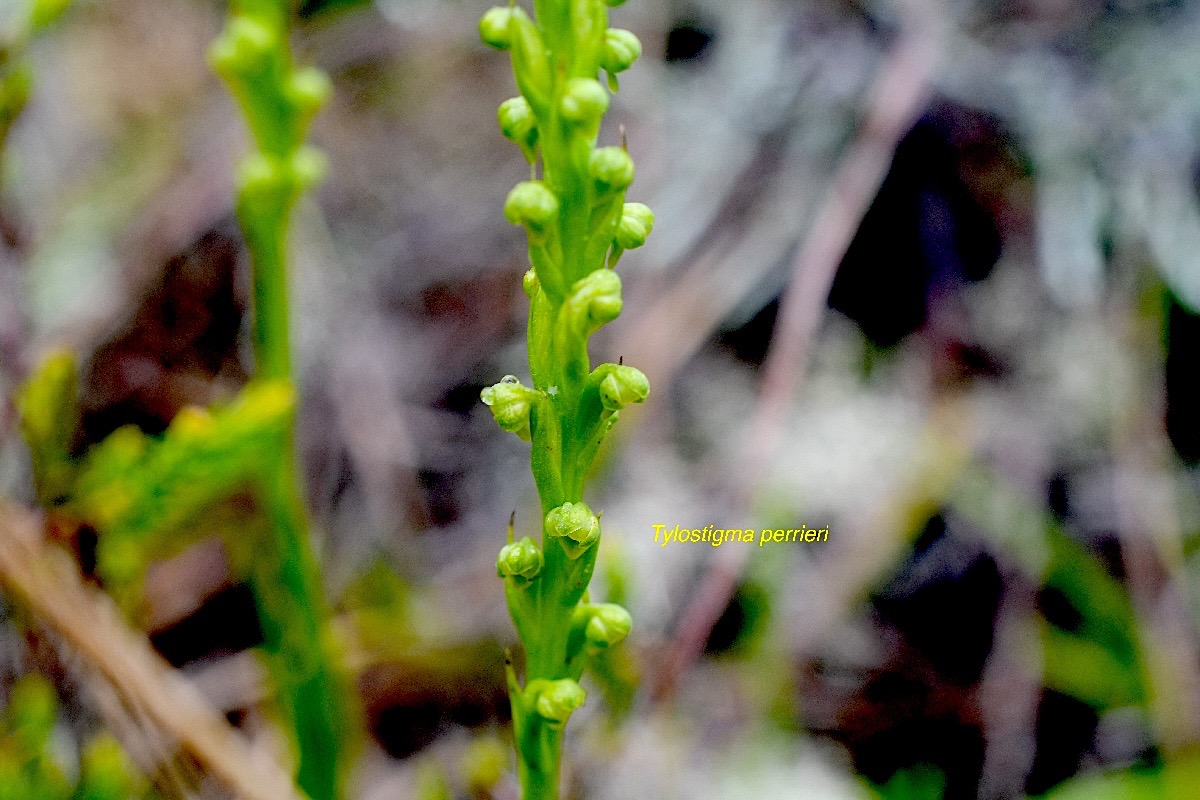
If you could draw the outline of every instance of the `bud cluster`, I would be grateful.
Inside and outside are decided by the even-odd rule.
[[[597,242],[583,252],[582,263],[551,263],[545,268],[561,270],[561,277],[542,281],[550,286],[568,285],[608,262],[611,267],[621,252],[644,244],[654,218],[646,205],[624,202],[624,194],[634,180],[634,165],[624,145],[595,148],[602,118],[610,106],[609,93],[617,90],[616,75],[630,68],[641,54],[641,43],[631,31],[608,27],[605,7],[619,4],[596,1],[576,4],[568,16],[567,38],[570,67],[566,76],[553,73],[546,43],[564,39],[545,30],[520,6],[493,7],[480,19],[479,32],[484,43],[511,54],[514,77],[521,94],[501,103],[496,116],[502,134],[519,146],[526,159],[536,167],[540,154],[548,179],[518,185],[505,207],[506,219],[527,229],[533,247],[544,242],[550,227],[557,227],[563,242]],[[566,213],[572,203],[604,213],[584,215]],[[586,178],[583,196],[576,191],[578,178]],[[579,164],[586,164],[586,175],[572,175]],[[601,71],[608,75],[607,89],[596,77]],[[581,162],[573,157],[582,151],[588,155]],[[530,184],[540,185],[543,190],[522,189]],[[568,257],[571,249],[568,244],[562,255]]]
[[[314,68],[298,68],[292,63],[287,40],[287,18],[272,4],[261,6],[245,7],[232,15],[225,29],[209,49],[209,59],[215,71],[225,80],[244,113],[258,150],[247,157],[238,169],[238,210],[244,226],[253,227],[255,220],[269,220],[274,227],[274,218],[284,216],[298,197],[321,180],[327,167],[323,154],[303,142],[311,121],[327,101],[332,91],[328,76]]]

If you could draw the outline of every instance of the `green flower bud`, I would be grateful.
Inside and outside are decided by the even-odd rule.
[[[238,203],[256,209],[253,213],[265,216],[278,208],[286,191],[286,183],[284,171],[277,160],[261,153],[253,153],[242,160],[237,169]]]
[[[540,283],[537,277],[535,270],[531,268],[524,275],[522,281],[522,286],[525,293],[531,300],[534,299],[540,288]]]
[[[579,335],[587,336],[614,319],[620,314],[623,304],[621,296],[621,281],[617,273],[609,269],[598,269],[576,282],[568,299],[569,309]]]
[[[537,390],[522,385],[515,376],[507,375],[498,383],[482,390],[481,395],[482,402],[490,408],[497,423],[504,430],[516,434],[525,442],[531,439],[530,418],[532,403],[540,397]]]
[[[27,797],[31,793],[30,781],[26,774],[27,767],[26,762],[28,758],[15,747],[0,748],[0,785],[5,788],[0,796],[7,800],[14,800]]]
[[[608,647],[619,643],[627,637],[632,627],[632,620],[629,612],[620,605],[609,603],[595,605],[590,608],[591,616],[585,627],[585,637],[590,644],[597,647]]]
[[[531,580],[539,574],[544,564],[544,557],[541,551],[531,537],[527,536],[517,541],[508,543],[500,550],[497,561],[497,573],[500,578],[513,578],[525,581]]]
[[[530,682],[527,691],[535,697],[534,707],[537,713],[553,728],[560,729],[565,725],[571,714],[585,703],[586,693],[577,681],[569,679],[549,680],[537,679]]]
[[[293,190],[298,194],[320,183],[328,169],[328,161],[323,152],[313,146],[303,145],[296,150],[289,163],[289,170]]]
[[[642,246],[653,229],[654,215],[649,207],[641,203],[626,203],[616,230],[615,239],[617,246],[627,250]]]
[[[173,418],[168,429],[167,436],[176,441],[200,442],[210,437],[216,430],[216,423],[212,415],[208,410],[194,406],[184,406]]]
[[[539,236],[545,233],[550,224],[557,218],[559,207],[558,200],[552,191],[541,181],[523,181],[515,186],[510,192],[506,200],[504,210],[506,220],[515,225],[523,225],[532,236]]]
[[[563,117],[569,121],[582,125],[596,124],[607,110],[609,104],[608,93],[597,80],[588,78],[575,78],[568,81],[566,91],[561,101],[561,110]]]
[[[321,150],[305,145],[300,147],[285,161],[260,153],[251,154],[242,161],[238,168],[239,203],[252,210],[260,218],[284,212],[299,194],[320,182],[327,169],[327,161]]]
[[[503,135],[520,146],[527,159],[531,162],[535,160],[536,154],[535,148],[538,138],[538,131],[534,114],[527,100],[522,95],[507,100],[499,106],[497,116],[500,129]]]
[[[136,542],[125,536],[109,535],[99,537],[96,554],[97,573],[105,580],[106,588],[110,585],[127,590],[130,586],[135,586],[147,569],[148,559]]]
[[[286,91],[289,101],[305,120],[310,119],[328,100],[332,92],[332,84],[327,75],[318,69],[309,67],[295,71],[288,80]]]
[[[600,533],[599,518],[594,515],[586,504],[582,502],[576,503],[568,502],[548,512],[545,522],[545,534],[559,539],[570,558],[574,559],[580,556],[599,539]]]
[[[266,431],[286,432],[289,428],[295,412],[296,405],[295,392],[289,380],[279,379],[258,379],[248,383],[239,396],[236,405],[231,409],[247,422],[247,429]]]
[[[637,37],[631,32],[626,30],[613,28],[606,31],[605,42],[600,58],[601,67],[609,73],[616,73],[629,69],[641,54],[641,44]]]
[[[243,15],[238,15],[231,20],[226,29],[214,42],[209,51],[209,58],[214,70],[227,79],[256,73],[265,66],[276,41],[276,35],[270,28],[258,21]]]
[[[589,158],[589,171],[598,193],[620,192],[628,188],[634,179],[635,169],[633,160],[623,147],[612,146],[596,149]]]
[[[56,503],[70,492],[76,468],[70,451],[78,418],[78,383],[73,353],[64,350],[53,353],[37,368],[17,394],[16,403],[20,413],[21,429],[30,450],[35,485],[40,499],[47,506]]]
[[[618,411],[626,405],[643,402],[649,394],[649,382],[644,373],[633,367],[617,364],[601,383],[599,390],[602,404],[607,411]]]
[[[512,16],[512,9],[505,7],[493,7],[484,14],[479,23],[479,31],[482,41],[486,44],[497,49],[506,50],[511,46],[510,23]]]

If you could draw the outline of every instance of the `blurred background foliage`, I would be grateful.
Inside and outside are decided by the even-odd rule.
[[[584,798],[1192,798],[1200,781],[1200,380],[1200,3],[1162,0],[879,0],[632,0],[612,15],[643,40],[644,60],[624,76],[601,141],[617,143],[622,125],[640,170],[630,196],[656,209],[655,235],[622,263],[627,309],[598,347],[646,368],[655,392],[607,455],[591,506],[604,511],[606,541],[596,593],[631,606],[636,634],[602,669],[569,746],[569,796]],[[475,22],[488,3],[463,0],[307,0],[298,7],[296,51],[331,75],[335,92],[311,136],[331,159],[327,180],[296,212],[294,287],[301,458],[337,622],[374,736],[357,776],[357,797],[513,797],[502,652],[515,641],[493,564],[511,510],[525,528],[538,516],[523,444],[498,433],[477,396],[503,373],[524,374],[523,242],[499,211],[525,161],[495,130],[494,107],[514,92],[506,65],[477,42]],[[246,262],[232,214],[232,166],[247,146],[232,102],[204,61],[226,9],[208,0],[82,0],[28,43],[5,0],[6,40],[0,89],[29,95],[6,140],[0,232],[0,491],[34,505],[33,472],[63,470],[125,424],[158,438],[187,406],[229,405],[250,374]],[[792,265],[821,233],[819,209],[871,127],[872,85],[914,30],[926,35],[933,67],[907,76],[924,98],[843,252],[798,391],[751,486],[741,486],[751,419]],[[179,536],[191,546],[146,568],[138,614],[156,647],[247,732],[261,731],[262,670],[246,652],[262,640],[239,563],[218,534],[253,524],[253,507],[237,495]],[[54,347],[78,354],[77,424],[54,433],[59,460],[32,461],[19,433],[16,389]],[[0,666],[6,677],[41,668],[64,692],[77,742],[105,713],[13,608]],[[829,543],[746,548],[654,543],[655,523],[693,527],[830,527]],[[51,531],[94,575],[97,541],[84,513]],[[154,751],[141,728],[121,738],[135,761]]]

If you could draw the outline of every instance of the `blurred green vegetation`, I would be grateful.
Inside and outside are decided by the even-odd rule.
[[[134,767],[118,742],[109,733],[101,733],[87,740],[76,764],[64,769],[63,756],[56,745],[54,734],[58,719],[58,703],[54,688],[42,676],[31,674],[20,678],[11,687],[0,740],[0,796],[8,800],[147,800],[159,797]]]

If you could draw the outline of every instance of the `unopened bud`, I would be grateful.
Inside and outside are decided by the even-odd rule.
[[[200,441],[211,436],[216,429],[216,424],[211,414],[208,410],[195,406],[185,406],[173,417],[168,430],[168,436],[178,440]]]
[[[599,120],[607,110],[609,104],[608,93],[597,80],[588,78],[573,78],[567,84],[567,89],[561,101],[561,110],[563,117],[569,121],[583,125],[598,123]]]
[[[328,100],[332,92],[332,85],[327,75],[318,69],[310,67],[295,71],[288,81],[287,88],[288,99],[296,110],[306,119],[310,119]]]
[[[544,233],[553,220],[558,216],[559,203],[553,192],[542,181],[523,181],[515,186],[510,192],[506,200],[504,210],[506,220],[515,225],[523,225],[533,236]]]
[[[469,744],[461,761],[461,767],[472,797],[491,797],[495,794],[493,790],[504,777],[507,772],[508,758],[508,749],[500,739],[492,734],[474,740]]]
[[[605,409],[616,412],[627,405],[644,402],[649,392],[649,382],[644,373],[633,367],[618,364],[602,381],[599,389],[601,401]]]
[[[322,151],[309,145],[303,145],[295,151],[289,163],[289,169],[293,190],[298,194],[318,184],[324,177],[328,169],[328,160]]]
[[[527,100],[522,95],[505,101],[498,108],[497,117],[500,130],[504,136],[520,146],[527,159],[532,161],[535,155],[534,149],[538,139],[538,131],[534,114]]]
[[[497,568],[498,576],[504,578],[516,578],[525,581],[531,580],[539,574],[544,564],[544,557],[541,551],[531,537],[526,536],[517,541],[508,543],[500,550],[497,561]]]
[[[261,153],[253,153],[242,160],[237,168],[237,178],[239,202],[251,207],[259,214],[269,214],[278,207],[286,189],[284,170],[276,159]]]
[[[600,269],[594,271],[575,283],[569,300],[570,310],[574,317],[576,328],[581,335],[588,336],[603,325],[619,316],[623,306],[620,277],[611,269]]]
[[[482,390],[481,395],[482,402],[490,408],[497,423],[503,430],[514,433],[524,440],[529,441],[531,437],[530,422],[531,405],[538,397],[538,392],[534,389],[522,385],[515,376],[507,375],[498,383]]]
[[[228,80],[236,76],[243,76],[255,73],[264,66],[275,43],[275,33],[261,22],[243,15],[238,15],[231,20],[226,29],[214,42],[209,51],[210,62],[215,70]]]
[[[493,7],[484,14],[479,23],[479,32],[482,41],[492,47],[502,50],[508,49],[511,45],[510,28],[509,24],[512,16],[512,9],[505,7]]]
[[[578,682],[570,679],[548,680],[532,680],[527,690],[536,694],[534,706],[536,711],[551,727],[562,728],[575,710],[582,706],[586,698],[586,693]]]
[[[35,0],[30,15],[30,23],[33,30],[38,31],[56,21],[65,11],[70,4],[72,0]]]
[[[570,558],[577,558],[599,539],[600,533],[599,520],[585,503],[568,502],[548,512],[545,522],[545,530],[548,535],[559,539]]]
[[[628,250],[642,246],[653,229],[654,215],[649,207],[641,203],[626,203],[614,237],[616,244],[623,249]]]
[[[9,72],[0,79],[0,119],[12,120],[21,112],[28,102],[32,87],[32,71],[27,63],[19,63],[9,67]]]
[[[53,687],[46,678],[36,673],[30,673],[20,678],[14,685],[10,694],[8,712],[10,726],[28,752],[33,753],[41,752],[50,736],[56,721],[58,708],[57,696]]]
[[[606,31],[605,42],[600,59],[601,67],[608,72],[615,73],[629,69],[641,54],[641,44],[637,37],[631,32],[626,30],[613,28]]]
[[[239,200],[250,207],[261,216],[278,213],[288,206],[299,194],[317,184],[325,174],[327,167],[327,160],[321,151],[311,146],[302,145],[285,161],[260,153],[255,153],[246,157],[238,167]]]
[[[609,603],[594,605],[590,610],[592,614],[585,627],[585,637],[590,644],[599,647],[608,647],[619,643],[627,637],[632,627],[632,620],[628,611],[620,605]]]
[[[131,763],[120,744],[112,735],[106,732],[100,734],[89,743],[81,755],[80,780],[80,791],[78,796],[89,798],[123,798],[138,795],[138,781],[133,772]]]
[[[591,155],[589,162],[589,170],[598,192],[603,193],[624,191],[632,184],[635,172],[634,162],[624,148],[614,146],[596,149]]]

